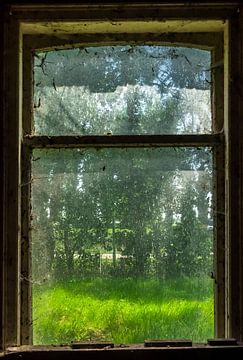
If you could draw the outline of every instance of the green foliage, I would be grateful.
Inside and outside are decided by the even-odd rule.
[[[151,149],[89,149],[33,150],[32,219],[33,279],[39,281],[52,278],[60,279],[100,275],[125,276],[152,276],[164,278],[193,274],[209,274],[212,270],[212,234],[207,231],[207,223],[210,210],[209,196],[212,192],[211,175],[211,156],[209,149],[179,148]],[[108,133],[120,135],[190,133],[207,132],[211,125],[211,111],[208,73],[210,52],[197,49],[161,46],[137,46],[125,45],[81,48],[35,54],[34,133],[44,135],[102,135]],[[108,253],[113,255],[113,266],[108,260],[102,263],[101,256]],[[116,260],[116,253],[121,254],[120,258]]]
[[[214,325],[212,280],[203,278],[188,278],[163,281],[159,280],[129,279],[97,279],[54,283],[50,285],[39,286],[35,285],[33,294],[34,344],[49,344],[68,343],[75,340],[80,341],[89,341],[110,340],[116,343],[137,343],[142,342],[146,339],[177,338],[191,338],[196,342],[205,342],[207,338],[213,337],[213,329]]]
[[[127,46],[104,46],[46,52],[36,54],[35,59],[34,124],[36,133],[44,135],[60,135],[81,134],[86,135],[111,133],[116,134],[156,134],[208,132],[211,126],[209,93],[210,94],[210,61],[210,52],[197,49],[162,46]]]
[[[183,149],[175,151],[171,149],[103,149],[101,150],[35,150],[34,155],[38,160],[33,163],[33,229],[32,233],[33,249],[33,278],[39,282],[46,275],[53,278],[80,277],[100,275],[126,276],[154,276],[163,278],[193,275],[208,275],[212,270],[212,233],[207,228],[207,216],[209,209],[207,196],[210,191],[210,176],[203,162],[211,158],[201,150]],[[103,261],[102,255],[112,255],[113,269],[111,265],[111,259]],[[200,166],[202,170],[194,170],[194,166]],[[39,262],[39,258],[44,258],[43,262]],[[202,182],[204,187],[202,192]]]

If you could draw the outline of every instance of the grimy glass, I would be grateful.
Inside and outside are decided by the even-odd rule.
[[[194,341],[202,342],[213,336],[214,320],[214,302],[212,273],[213,269],[213,167],[212,146],[190,143],[187,136],[212,134],[210,72],[211,55],[209,51],[189,48],[154,45],[113,45],[36,53],[34,65],[33,135],[39,138],[50,137],[55,142],[55,148],[34,147],[32,152],[31,207],[33,322],[34,344],[56,344],[74,341],[98,341],[109,340],[119,344],[138,343],[148,339],[190,338]],[[189,145],[163,143],[164,135],[180,135]],[[154,135],[163,136],[155,143],[151,141]]]

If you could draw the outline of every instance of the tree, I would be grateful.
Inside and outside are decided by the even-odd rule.
[[[113,252],[113,266],[110,273],[138,276],[188,276],[192,272],[197,275],[207,271],[210,265],[211,238],[206,229],[209,206],[208,195],[211,191],[210,178],[210,154],[209,150],[189,149],[137,149],[91,149],[35,150],[33,162],[33,255],[36,278],[39,271],[38,260],[40,256],[46,259],[46,271],[49,275],[84,276],[98,271],[98,256],[103,252]],[[150,46],[119,46],[69,50],[39,54],[36,61],[35,78],[35,130],[37,134],[59,135],[86,134],[144,134],[197,132],[210,127],[210,111],[207,104],[209,94],[207,77],[204,70],[208,64],[208,54],[198,50]],[[190,105],[196,93],[205,106],[203,120],[196,106]],[[117,253],[124,257],[117,261]],[[119,229],[115,228],[115,222],[119,222]]]

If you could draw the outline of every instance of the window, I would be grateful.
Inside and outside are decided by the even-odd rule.
[[[96,276],[96,291],[103,275],[111,277],[126,276],[132,279],[136,273],[147,281],[157,279],[162,282],[179,274],[179,285],[189,273],[195,275],[209,273],[213,277],[209,281],[215,288],[215,335],[224,337],[237,332],[231,305],[236,293],[230,280],[233,267],[228,247],[237,249],[237,242],[231,243],[233,214],[231,201],[234,196],[231,159],[234,147],[228,139],[231,124],[227,116],[227,107],[222,101],[227,93],[227,36],[228,24],[221,20],[208,21],[204,12],[201,20],[176,20],[146,22],[140,11],[141,19],[135,21],[132,6],[129,10],[130,21],[107,21],[107,7],[99,13],[96,7],[93,13],[100,20],[95,23],[89,19],[84,9],[80,10],[82,20],[76,20],[76,13],[63,11],[62,21],[49,17],[47,22],[40,21],[33,12],[28,19],[16,10],[20,20],[20,37],[9,36],[12,54],[18,54],[7,67],[9,79],[15,79],[7,83],[18,102],[9,99],[7,115],[19,122],[19,128],[14,121],[7,126],[14,136],[8,140],[8,150],[15,165],[12,170],[9,164],[7,191],[15,200],[6,205],[7,247],[6,298],[5,313],[9,323],[6,333],[6,344],[30,344],[34,330],[34,344],[46,342],[58,344],[60,339],[37,340],[38,316],[32,318],[32,295],[34,305],[33,310],[43,294],[43,287],[52,291],[53,280],[62,274],[68,277],[73,269],[72,282],[76,281],[75,276]],[[91,327],[83,339],[103,340],[103,334]],[[10,23],[12,34],[17,35],[19,30],[17,22]],[[82,77],[78,78],[74,68],[81,66]],[[67,340],[81,340],[74,333]],[[184,254],[190,240],[190,253]],[[223,52],[223,33],[226,49],[225,56]],[[179,76],[182,67],[187,77]],[[192,339],[201,341],[207,338],[203,336]],[[16,236],[20,224],[21,237]],[[16,191],[16,181],[22,185]],[[214,16],[225,20],[226,15]],[[16,215],[10,226],[12,213]],[[130,72],[121,70],[130,66]],[[225,61],[226,76],[222,66]],[[227,166],[224,171],[225,157]],[[197,286],[201,290],[202,282]]]
[[[95,43],[95,36],[77,46],[67,41],[64,49],[52,48],[31,51],[33,78],[33,115],[27,118],[29,129],[24,136],[24,149],[29,156],[24,163],[28,176],[23,182],[31,196],[31,210],[22,220],[30,225],[32,230],[25,235],[31,240],[31,278],[33,337],[34,344],[63,343],[74,341],[112,341],[116,343],[140,343],[149,338],[191,338],[198,343],[214,336],[214,239],[214,231],[210,230],[209,223],[217,220],[213,213],[217,200],[214,168],[221,165],[215,155],[217,149],[222,159],[223,146],[217,131],[218,121],[217,108],[213,105],[212,94],[216,93],[215,72],[211,72],[216,46],[222,49],[222,38],[219,33],[216,45],[210,48],[206,41],[196,47],[181,44],[161,44],[158,39],[151,42],[135,39],[127,41],[124,34],[116,41],[111,34],[109,40],[100,44]],[[192,37],[198,40],[196,32]],[[192,330],[191,321],[196,325]]]

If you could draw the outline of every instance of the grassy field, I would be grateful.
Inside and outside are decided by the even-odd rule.
[[[34,284],[33,291],[33,320],[34,344],[53,344],[68,343],[75,340],[83,341],[96,340],[110,340],[117,344],[124,343],[141,343],[146,339],[171,338],[190,338],[196,342],[204,342],[208,338],[213,337],[213,324],[214,320],[212,280],[208,279],[189,279],[164,281],[160,280],[108,279],[102,279],[98,279],[53,283],[40,286]]]

